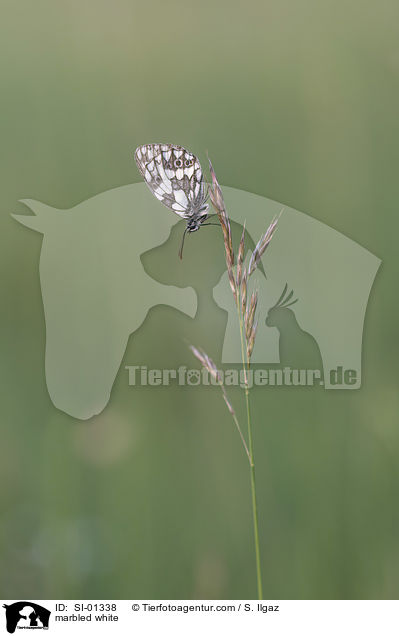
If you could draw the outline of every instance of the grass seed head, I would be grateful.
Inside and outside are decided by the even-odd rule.
[[[250,361],[255,341],[258,324],[258,321],[255,321],[251,331],[250,336],[247,343],[247,357]]]
[[[218,214],[225,212],[225,207],[223,195],[221,188],[218,181],[210,159],[208,157],[209,164],[209,168],[212,181],[209,192],[210,198],[213,206]]]
[[[246,310],[247,300],[247,289],[248,277],[248,273],[246,268],[245,267],[242,275],[241,286],[241,311],[242,315],[244,315]]]
[[[236,281],[237,288],[239,288],[241,284],[244,255],[245,245],[245,223],[244,221],[243,231],[241,236],[237,258],[237,262]]]
[[[262,235],[257,244],[251,256],[248,269],[248,274],[250,277],[257,268],[264,253],[266,249],[270,243],[275,231],[281,212],[278,217],[275,217],[269,226],[264,235]]]

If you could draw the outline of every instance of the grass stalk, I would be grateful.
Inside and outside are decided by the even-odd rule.
[[[261,259],[272,239],[280,215],[274,218],[265,232],[260,238],[251,254],[248,265],[245,267],[245,223],[244,225],[237,256],[237,266],[234,272],[235,255],[233,247],[230,221],[225,206],[222,192],[211,163],[209,161],[212,184],[209,191],[210,199],[218,217],[222,229],[227,270],[230,287],[233,295],[237,310],[239,325],[246,409],[247,421],[247,433],[248,441],[246,442],[234,410],[227,396],[221,376],[214,362],[204,351],[191,346],[191,350],[204,367],[209,371],[216,380],[222,390],[224,399],[238,431],[249,462],[255,554],[257,590],[258,599],[263,600],[262,572],[261,567],[259,532],[254,453],[249,390],[249,377],[251,357],[255,341],[257,328],[257,322],[255,318],[258,300],[258,292],[254,290],[248,298],[248,285],[249,279],[261,263]]]
[[[241,298],[238,294],[236,303],[239,323],[241,347],[242,364],[244,376],[246,409],[247,417],[248,445],[250,464],[250,472],[251,494],[253,521],[255,552],[257,587],[258,600],[263,600],[263,590],[260,553],[259,532],[259,527],[257,505],[255,470],[254,451],[251,418],[248,378],[250,367],[250,361],[245,353],[244,340],[244,328],[243,319],[241,311]]]

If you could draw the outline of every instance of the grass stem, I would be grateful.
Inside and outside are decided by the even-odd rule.
[[[250,462],[250,471],[251,493],[253,520],[255,552],[257,587],[258,599],[262,601],[263,597],[262,575],[261,568],[260,552],[258,518],[256,489],[255,468],[251,419],[249,392],[248,379],[250,366],[250,362],[246,353],[244,343],[244,331],[243,317],[241,310],[241,299],[238,294],[236,303],[239,322],[241,347],[242,363],[244,375],[245,389],[245,395],[247,418],[248,442],[248,446]]]

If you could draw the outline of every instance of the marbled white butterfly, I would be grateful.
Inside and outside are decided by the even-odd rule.
[[[135,160],[141,174],[152,193],[165,205],[187,221],[179,254],[182,259],[183,242],[186,232],[190,233],[198,230],[207,218],[209,206],[206,202],[208,195],[208,189],[203,177],[201,166],[196,156],[191,153],[181,146],[170,144],[146,144],[138,147],[135,152]]]

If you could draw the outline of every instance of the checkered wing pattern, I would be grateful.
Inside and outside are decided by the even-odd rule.
[[[197,157],[181,146],[169,144],[146,144],[138,147],[135,152],[135,160],[140,172],[149,188],[156,198],[182,218],[189,219],[196,216],[207,199],[207,187],[203,177],[202,170]]]

